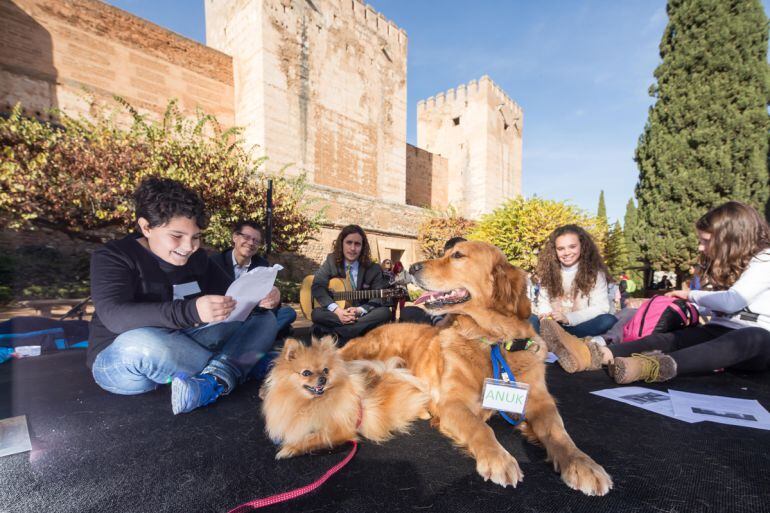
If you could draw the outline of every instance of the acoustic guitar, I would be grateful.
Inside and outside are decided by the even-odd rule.
[[[376,290],[372,289],[353,290],[348,279],[338,278],[331,278],[327,287],[332,297],[341,308],[348,308],[350,301],[354,301],[365,300],[374,298],[393,299],[398,300],[408,298],[408,293],[406,289],[400,287]],[[313,309],[321,306],[312,296],[311,291],[314,275],[308,275],[303,279],[300,291],[300,307],[302,312],[306,319],[311,319],[311,313]]]

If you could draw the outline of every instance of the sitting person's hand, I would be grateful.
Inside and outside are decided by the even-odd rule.
[[[341,308],[337,308],[334,312],[343,324],[350,324],[356,322],[356,315],[355,308],[347,308],[345,309]]]
[[[553,311],[548,313],[539,315],[540,320],[547,318],[552,319],[559,323],[564,324],[568,324],[569,322],[565,315],[560,311]]]
[[[689,292],[684,290],[673,290],[666,293],[665,292],[665,296],[670,297],[675,297],[679,299],[688,300],[689,296]]]
[[[196,308],[199,316],[202,322],[208,323],[217,321],[221,321],[227,318],[234,308],[237,302],[231,297],[216,295],[205,295],[196,299]]]
[[[354,320],[355,320],[362,315],[361,309],[357,307],[349,307],[348,309],[347,307],[348,314],[352,316]]]
[[[277,287],[273,287],[266,297],[258,303],[258,306],[265,309],[272,309],[278,306],[280,303],[281,298],[279,289]]]

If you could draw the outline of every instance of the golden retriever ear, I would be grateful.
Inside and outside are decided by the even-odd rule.
[[[518,319],[528,319],[531,314],[531,306],[526,294],[526,279],[523,271],[513,266],[506,261],[500,262],[493,267],[494,293],[493,297],[497,305],[505,309],[512,309]]]
[[[293,360],[297,356],[297,352],[300,348],[301,344],[298,340],[291,338],[286,339],[282,353],[282,357],[286,360]]]

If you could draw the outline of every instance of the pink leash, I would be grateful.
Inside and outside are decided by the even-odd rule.
[[[315,490],[325,483],[328,479],[340,470],[352,459],[356,452],[358,446],[357,441],[351,439],[352,448],[349,454],[340,462],[326,472],[321,478],[310,484],[294,490],[255,500],[242,504],[231,510],[227,513],[241,513],[283,502],[299,497]]]

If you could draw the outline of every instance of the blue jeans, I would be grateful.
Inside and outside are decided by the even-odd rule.
[[[532,326],[537,334],[539,335],[540,333],[540,320],[538,316],[534,314],[531,314],[529,318],[529,322]]]
[[[245,379],[252,368],[273,345],[277,331],[276,316],[267,310],[251,316],[244,322],[230,322],[197,328],[175,329],[152,327],[139,328],[122,333],[106,348],[98,354],[92,367],[92,373],[97,384],[109,392],[124,395],[139,394],[153,390],[160,384],[168,384],[175,373],[195,374],[205,371],[217,377],[225,383],[228,392]]]
[[[275,314],[277,323],[277,331],[279,335],[283,333],[296,319],[297,315],[295,311],[292,307],[288,306],[282,306],[277,310],[272,310]]]
[[[563,329],[575,336],[581,338],[591,336],[598,336],[610,330],[618,320],[614,315],[608,314],[601,314],[601,315],[577,325],[562,325]],[[530,323],[538,334],[540,333],[540,321],[536,315],[531,315],[529,319]]]

